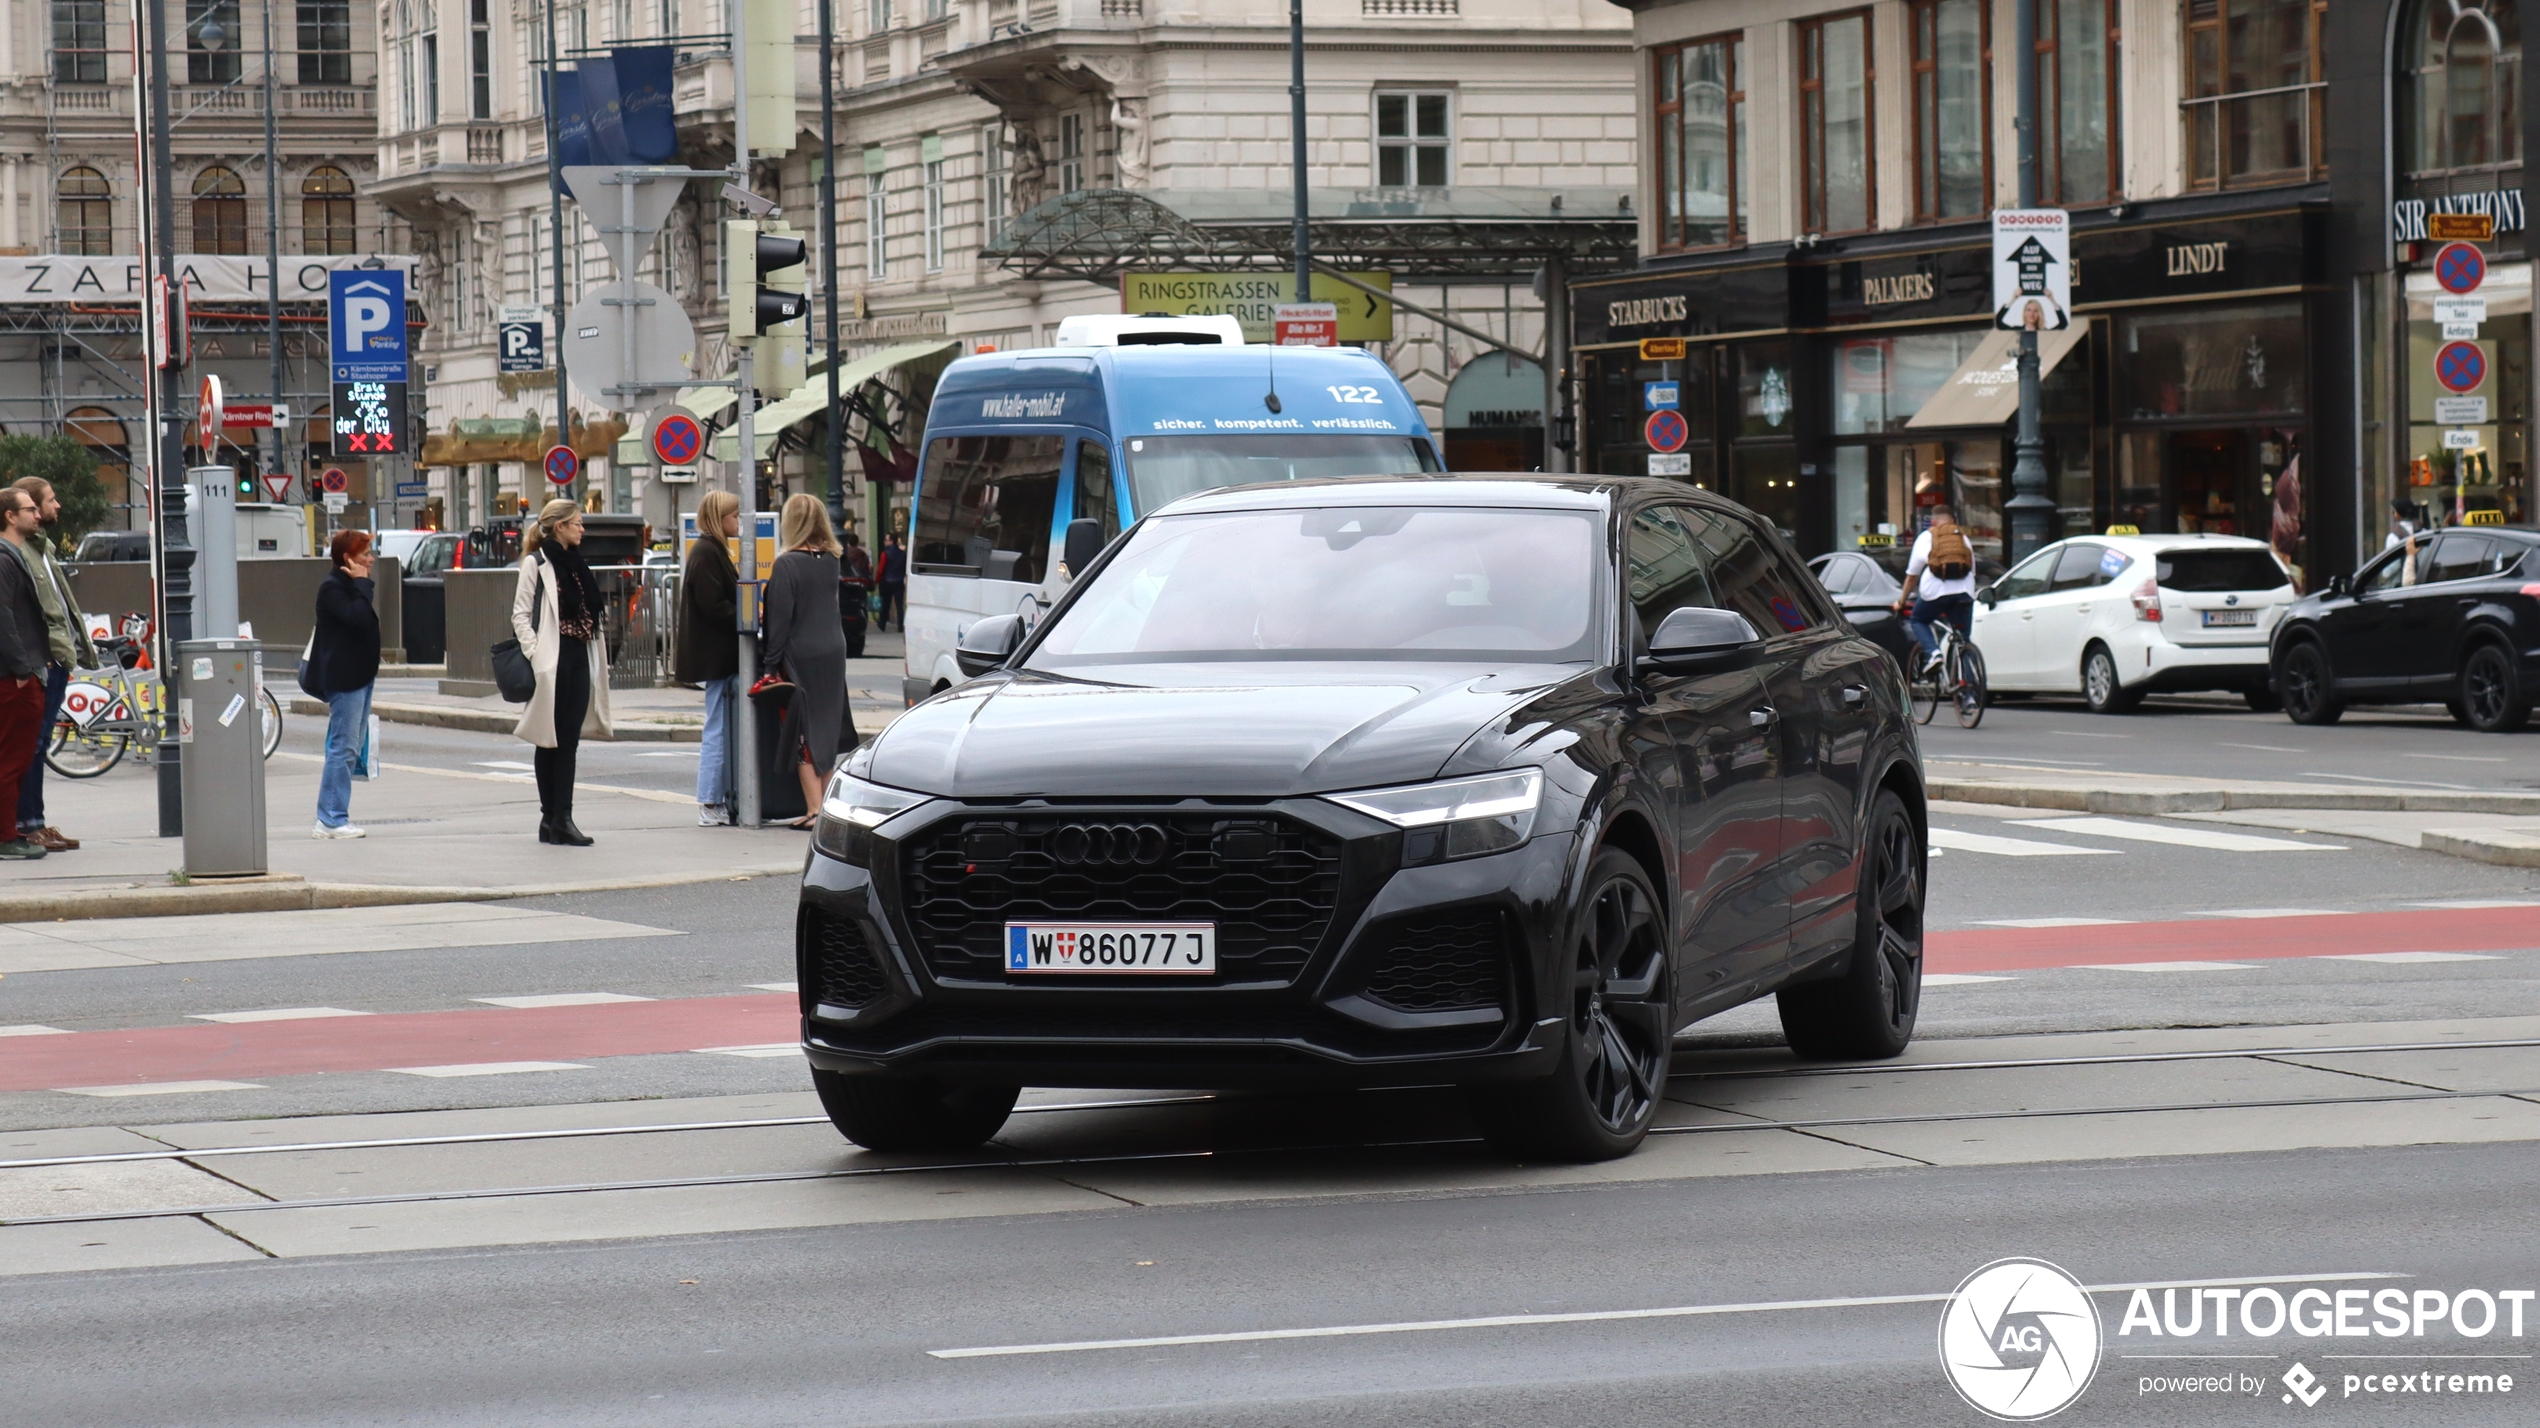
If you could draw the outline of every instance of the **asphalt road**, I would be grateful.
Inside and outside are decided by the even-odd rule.
[[[1979,1266],[2012,1253],[2050,1259],[2087,1283],[2391,1274],[2410,1289],[2531,1288],[2529,1226],[2540,1214],[2525,1145],[2086,1163],[2013,1169],[1874,1171],[1298,1205],[1246,1204],[42,1277],[12,1283],[10,1413],[18,1422],[96,1425],[572,1425],[1017,1424],[1399,1425],[1974,1424],[1985,1421],[1952,1395],[1936,1360],[1938,1304],[1912,1302],[949,1359],[931,1351],[1167,1336],[1944,1293]],[[2532,1338],[2463,1339],[2438,1321],[2425,1339],[2119,1338],[2125,1294],[2097,1295],[2108,1355],[2067,1422],[2239,1425],[2281,1414],[2275,1381],[2298,1361],[2338,1386],[2348,1371],[2473,1367],[2427,1354],[2513,1355],[2474,1366],[2521,1380],[2508,1396],[2413,1398],[2397,1422],[2527,1424]],[[2144,1378],[2217,1365],[2141,1354],[2241,1354],[2226,1366],[2264,1379],[2263,1395],[2147,1395]],[[2390,1422],[2392,1403],[2331,1392],[2322,1421]]]

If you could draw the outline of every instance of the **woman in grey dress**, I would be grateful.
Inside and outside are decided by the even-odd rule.
[[[783,505],[779,528],[780,553],[774,563],[765,594],[764,665],[797,687],[785,726],[789,746],[779,756],[794,762],[802,784],[806,814],[792,826],[810,828],[843,742],[853,747],[847,730],[846,649],[839,608],[840,550],[820,498],[799,492]]]

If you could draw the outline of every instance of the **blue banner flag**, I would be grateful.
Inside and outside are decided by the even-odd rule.
[[[593,58],[583,60],[578,67],[580,98],[589,133],[589,157],[586,162],[599,165],[621,165],[629,162],[623,125],[617,74],[613,61]]]
[[[612,51],[618,97],[619,120],[629,161],[638,164],[668,164],[676,161],[678,153],[672,103],[675,48],[668,46],[620,47]]]
[[[552,102],[551,107],[559,166],[579,166],[592,163],[589,122],[583,108],[580,76],[572,70],[557,69],[551,74]]]

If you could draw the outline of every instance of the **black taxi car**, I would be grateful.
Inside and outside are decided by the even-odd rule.
[[[801,892],[797,946],[805,1047],[823,1103],[845,1136],[872,1149],[960,1149],[995,1134],[1023,1086],[1163,1087],[1465,1085],[1493,1142],[1527,1155],[1586,1159],[1628,1154],[1649,1128],[1682,1027],[1770,993],[1794,1049],[1813,1057],[1893,1057],[1913,1033],[1921,980],[1926,828],[1920,760],[1895,663],[1855,631],[1769,523],[1710,493],[1661,480],[1439,476],[1295,482],[1215,491],[1160,509],[1095,557],[1034,630],[1003,614],[970,626],[961,647],[981,676],[922,703],[853,755],[828,788]]]
[[[2352,578],[2342,577],[2288,608],[2269,646],[2272,679],[2289,718],[2304,724],[2332,724],[2350,704],[2441,702],[2460,723],[2486,732],[2509,732],[2525,726],[2540,695],[2540,533],[2526,527],[2464,526],[2443,529],[2386,549]]]

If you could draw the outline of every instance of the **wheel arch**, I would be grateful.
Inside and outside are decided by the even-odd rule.
[[[1586,859],[1592,861],[1594,852],[1604,847],[1613,847],[1630,855],[1642,868],[1663,901],[1671,905],[1675,892],[1672,881],[1667,875],[1667,859],[1664,846],[1647,814],[1636,805],[1624,804],[1607,811],[1592,846],[1583,850]]]

